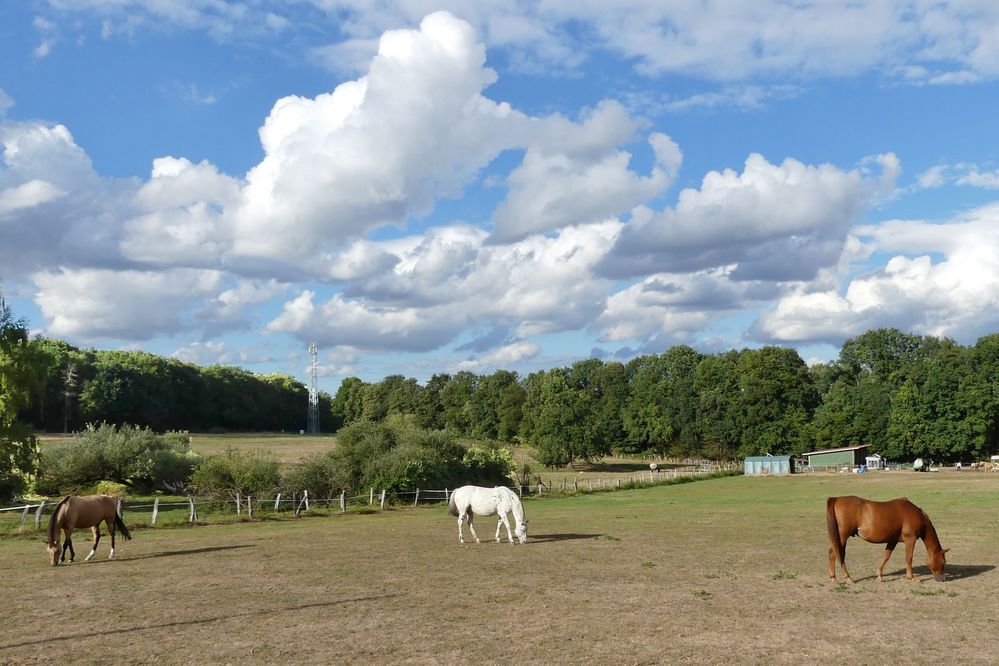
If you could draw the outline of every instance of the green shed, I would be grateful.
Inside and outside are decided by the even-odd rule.
[[[829,468],[846,466],[853,467],[866,464],[866,456],[869,445],[861,445],[815,451],[802,454],[808,461],[809,467],[813,469]]]
[[[747,476],[758,476],[786,475],[794,473],[794,463],[791,455],[783,455],[781,456],[752,456],[744,459],[744,474]]]

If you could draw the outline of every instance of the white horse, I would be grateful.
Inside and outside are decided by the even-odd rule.
[[[505,526],[508,533],[509,544],[514,542],[514,533],[521,543],[527,542],[527,524],[522,503],[516,493],[504,486],[490,488],[467,485],[457,489],[452,493],[449,503],[449,514],[458,517],[459,542],[464,543],[463,526],[466,516],[471,533],[477,543],[481,543],[474,529],[473,518],[475,514],[483,516],[498,515],[499,519],[496,531],[496,541],[501,543],[500,530],[501,526]],[[507,516],[511,511],[514,516],[516,529],[512,533]]]

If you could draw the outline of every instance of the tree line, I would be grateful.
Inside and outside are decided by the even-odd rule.
[[[378,423],[402,415],[426,430],[444,430],[457,438],[518,442],[534,448],[540,463],[554,467],[609,454],[651,451],[669,455],[729,458],[768,453],[779,454],[863,444],[895,461],[923,456],[942,461],[978,459],[999,451],[999,334],[987,335],[968,347],[947,339],[886,329],[871,330],[844,343],[836,361],[808,366],[794,349],[771,346],[705,355],[684,344],[623,362],[588,359],[521,377],[515,372],[435,374],[425,383],[396,374],[371,383],[352,376],[343,380],[335,395],[320,394],[320,426],[327,433],[359,421]],[[25,321],[15,319],[0,296],[0,453],[14,462],[36,455],[31,431],[79,431],[89,423],[130,424],[159,431],[298,431],[306,422],[308,388],[285,374],[260,375],[228,365],[201,366],[143,352],[80,349],[62,341],[28,337]]]
[[[156,431],[183,430],[202,432],[217,431],[297,431],[305,427],[307,419],[308,389],[301,381],[284,374],[257,374],[237,367],[222,365],[202,366],[140,351],[80,349],[60,340],[37,338],[30,341],[29,350],[36,377],[28,389],[30,399],[20,408],[20,419],[44,432],[76,432],[88,424],[103,422],[144,426]],[[320,392],[320,427],[327,432],[335,428],[329,394]]]
[[[535,448],[540,463],[554,467],[618,452],[652,451],[668,455],[726,458],[765,454],[798,454],[812,450],[866,444],[891,460],[907,461],[920,456],[942,461],[980,459],[999,450],[999,334],[982,337],[971,347],[941,337],[915,335],[888,328],[869,331],[844,343],[836,361],[808,366],[794,349],[771,346],[706,355],[682,344],[660,354],[642,355],[626,363],[591,359],[522,376],[504,369],[485,376],[467,372],[435,375],[424,385],[398,374],[370,384],[355,377],[344,379],[330,405],[337,423],[377,422],[395,414],[413,415],[421,427],[446,430],[460,437],[522,442]]]

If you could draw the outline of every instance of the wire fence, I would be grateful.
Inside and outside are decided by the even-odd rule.
[[[119,500],[119,514],[124,517],[127,512],[129,525],[200,524],[230,521],[234,518],[250,520],[281,515],[330,514],[357,512],[373,512],[409,506],[446,503],[454,489],[418,489],[411,491],[392,491],[370,488],[366,494],[347,495],[345,491],[334,497],[318,497],[305,490],[288,494],[279,492],[273,495],[245,495],[237,492],[228,498],[198,497],[192,496],[181,499],[159,499],[135,504]],[[548,480],[537,479],[534,483],[508,486],[523,498],[555,496],[663,485],[706,476],[737,473],[739,466],[714,465],[663,470],[651,469],[647,472],[603,478]],[[42,530],[59,500],[45,500],[0,509],[0,526],[20,532]]]

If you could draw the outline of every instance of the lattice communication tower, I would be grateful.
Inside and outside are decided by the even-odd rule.
[[[320,432],[319,421],[319,406],[317,380],[318,380],[318,350],[316,342],[311,341],[309,348],[311,359],[308,411],[307,432],[311,434],[317,434]]]

